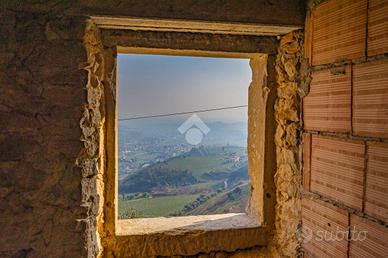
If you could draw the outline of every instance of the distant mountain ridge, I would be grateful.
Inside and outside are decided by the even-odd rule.
[[[167,139],[172,142],[183,144],[187,144],[184,135],[177,130],[182,123],[179,121],[163,121],[159,122],[155,121],[140,121],[133,120],[129,121],[120,121],[118,125],[119,127],[119,138],[124,140],[119,142],[126,142],[140,139],[153,138]],[[203,139],[202,145],[229,145],[245,147],[247,146],[247,123],[239,122],[230,123],[220,122],[211,122],[205,124],[210,128],[210,132]]]

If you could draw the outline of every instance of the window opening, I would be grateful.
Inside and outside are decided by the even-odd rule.
[[[126,54],[118,54],[118,219],[164,217],[234,213],[244,213],[249,199],[249,184],[247,151],[248,89],[251,79],[251,71],[248,59]]]

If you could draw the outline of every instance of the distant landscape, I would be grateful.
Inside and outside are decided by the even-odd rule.
[[[134,121],[119,121],[119,132],[119,219],[147,217],[199,215],[241,212],[245,212],[249,195],[249,183],[247,159],[247,132],[246,123],[224,123],[219,122],[207,123],[211,130],[200,145],[193,146],[188,144],[185,139],[177,130],[181,122],[177,120],[152,120]]]

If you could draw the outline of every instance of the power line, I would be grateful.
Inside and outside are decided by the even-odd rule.
[[[234,106],[224,107],[209,109],[200,110],[181,112],[171,113],[165,114],[147,115],[141,116],[137,116],[126,118],[119,118],[118,121],[125,121],[139,119],[143,119],[160,117],[164,117],[180,115],[197,113],[201,113],[206,112],[224,110],[241,108],[249,106],[247,105],[240,105],[238,106]]]

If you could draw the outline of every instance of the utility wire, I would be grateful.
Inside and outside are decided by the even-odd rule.
[[[126,121],[130,120],[143,119],[161,117],[165,117],[179,115],[187,114],[200,113],[206,112],[224,110],[241,108],[249,106],[247,105],[240,105],[238,106],[233,106],[216,108],[210,109],[198,110],[192,111],[180,112],[164,114],[149,115],[143,116],[137,116],[126,118],[119,118],[118,121]]]

